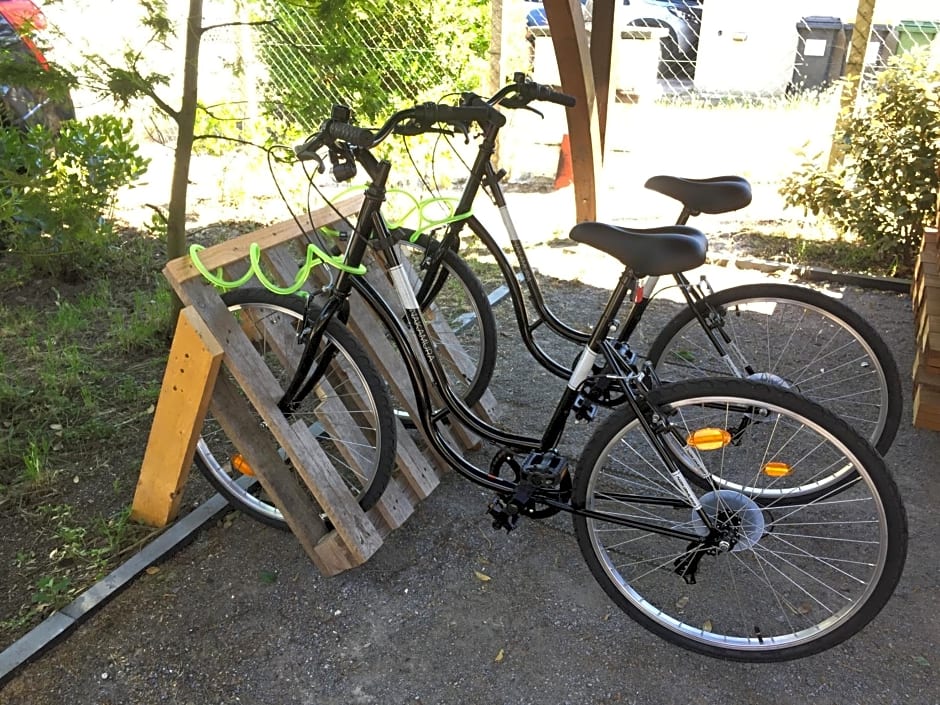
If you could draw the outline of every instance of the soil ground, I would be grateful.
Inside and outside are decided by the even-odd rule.
[[[940,492],[934,473],[940,435],[911,427],[909,374],[914,348],[910,300],[908,296],[841,287],[833,292],[868,317],[892,346],[904,380],[907,405],[901,431],[887,459],[900,484],[910,517],[910,551],[904,578],[881,616],[848,643],[811,659],[771,667],[723,663],[680,650],[647,633],[612,606],[588,573],[566,519],[528,522],[511,534],[493,532],[485,513],[487,494],[451,474],[365,565],[333,578],[322,577],[291,536],[232,515],[201,532],[195,541],[139,579],[68,638],[21,671],[0,692],[4,704],[101,703],[537,703],[807,703],[936,703],[940,630],[936,574],[935,508]],[[519,344],[506,304],[499,306],[502,350],[494,384],[502,418],[534,431],[560,388],[557,381],[536,367]],[[548,282],[556,304],[572,312],[596,299],[602,291],[573,279]],[[715,286],[758,275],[720,268],[709,273]],[[562,248],[545,248],[538,267],[550,275],[553,258],[572,261]],[[575,448],[583,429],[579,426],[567,440]],[[643,331],[654,330],[658,320],[652,317]],[[638,348],[650,339],[641,332]]]

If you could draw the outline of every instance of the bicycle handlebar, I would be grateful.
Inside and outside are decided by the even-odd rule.
[[[551,102],[566,107],[573,107],[576,103],[575,97],[555,90],[550,86],[531,81],[522,73],[516,73],[512,81],[486,100],[472,93],[463,93],[460,104],[456,106],[429,102],[396,112],[376,131],[349,123],[350,110],[342,106],[335,106],[332,117],[323,124],[320,131],[301,144],[294,147],[294,153],[299,160],[318,159],[318,150],[339,140],[356,147],[368,149],[377,145],[394,132],[399,134],[414,135],[441,130],[434,125],[447,124],[466,130],[467,125],[474,122],[484,126],[488,124],[498,128],[504,126],[507,119],[495,106],[513,109],[526,107],[533,101]]]
[[[485,102],[490,105],[497,105],[508,108],[525,108],[530,102],[537,101],[551,102],[566,107],[573,107],[576,103],[576,97],[556,91],[551,86],[540,84],[530,80],[522,73],[515,73],[512,82],[506,85]]]
[[[344,119],[332,118],[326,121],[319,132],[301,144],[294,147],[295,156],[301,160],[314,159],[318,150],[339,139],[353,146],[369,149],[380,143],[393,132],[414,135],[437,130],[434,125],[444,123],[465,128],[468,123],[475,122],[482,125],[488,123],[501,127],[506,121],[505,116],[489,104],[461,105],[456,106],[432,103],[424,103],[395,113],[376,131],[352,125]]]
[[[355,146],[366,148],[373,146],[376,140],[375,135],[367,128],[360,127],[347,123],[332,120],[327,123],[326,130],[328,137],[345,141]]]

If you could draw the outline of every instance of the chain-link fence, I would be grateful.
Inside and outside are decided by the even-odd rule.
[[[849,53],[859,15],[859,0],[803,0],[774,3],[734,0],[631,0],[617,5],[620,35],[615,43],[614,82],[620,97],[608,122],[604,170],[618,170],[613,180],[643,180],[656,171],[701,176],[734,172],[768,184],[802,163],[802,154],[828,151],[840,105],[833,87],[863,53],[865,77],[873,79],[892,57],[938,38],[940,7],[935,0],[861,0],[862,9],[876,7],[861,23],[871,23],[871,40]],[[412,0],[332,0],[328,4],[306,0],[206,0],[204,23],[219,26],[202,37],[200,101],[246,131],[236,136],[253,142],[284,135],[285,125],[316,129],[334,101],[352,105],[361,123],[373,124],[396,108],[418,100],[434,100],[463,87],[486,93],[515,71],[526,71],[543,83],[558,83],[553,47],[541,3],[530,0]],[[90,9],[62,3],[49,6],[53,24],[66,30],[69,41],[83,39],[119,64],[127,41],[143,51],[148,65],[172,78],[169,88],[158,90],[174,103],[182,65],[181,42],[162,54],[154,54],[146,29],[130,13],[131,3],[91,0],[96,16],[114,14],[121,33],[106,33],[78,21]],[[534,176],[554,179],[562,137],[567,128],[564,109],[542,105],[546,119],[514,110],[500,140],[500,163],[516,181]],[[173,127],[168,119],[157,125],[150,105],[138,122],[171,144]],[[100,107],[76,92],[76,104],[82,116]],[[272,126],[264,117],[273,113],[288,120]],[[174,5],[174,21],[184,23],[183,11]],[[233,23],[277,21],[256,27]]]
[[[466,3],[443,3],[432,0],[415,0],[405,3],[366,0],[311,4],[264,0],[258,14],[269,22],[258,31],[257,55],[267,70],[264,92],[271,102],[295,122],[311,130],[327,116],[333,103],[347,104],[367,120],[388,114],[402,105],[440,97],[440,91],[479,86],[486,71],[486,58],[481,50],[489,42],[488,3],[483,0]]]
[[[627,99],[672,99],[691,96],[732,97],[745,101],[824,90],[845,76],[855,23],[860,11],[872,29],[863,58],[864,77],[869,79],[886,66],[890,57],[933,42],[940,29],[940,6],[909,0],[882,0],[877,4],[871,0],[823,0],[794,3],[757,3],[747,0],[651,0],[627,0],[617,10],[612,82],[620,95]],[[549,82],[557,81],[557,67],[551,46],[550,33],[541,3],[515,1],[529,6],[526,18],[526,32],[534,47],[532,71]],[[593,0],[582,0],[586,21],[590,23]]]

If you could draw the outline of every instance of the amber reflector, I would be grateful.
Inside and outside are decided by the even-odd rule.
[[[688,437],[687,443],[698,450],[703,451],[714,450],[722,448],[728,445],[731,440],[731,435],[727,430],[716,428],[703,428],[695,431]]]
[[[770,462],[765,465],[763,470],[766,475],[772,477],[784,477],[788,475],[792,472],[792,468],[788,464],[780,462]]]
[[[251,467],[245,458],[239,454],[236,454],[232,457],[231,462],[232,468],[238,472],[245,475],[254,476],[254,473]]]

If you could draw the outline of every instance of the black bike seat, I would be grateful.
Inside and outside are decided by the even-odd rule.
[[[741,176],[721,176],[704,179],[694,179],[662,175],[658,175],[646,180],[645,187],[663,194],[679,201],[695,215],[702,213],[715,214],[724,213],[740,209],[750,204],[752,196],[750,183]]]
[[[570,232],[570,239],[586,244],[613,256],[626,266],[631,268],[637,276],[656,276],[675,273],[695,268],[704,263],[707,250],[707,237],[697,229],[687,226],[677,225],[645,229],[633,229],[590,221],[577,224]]]

